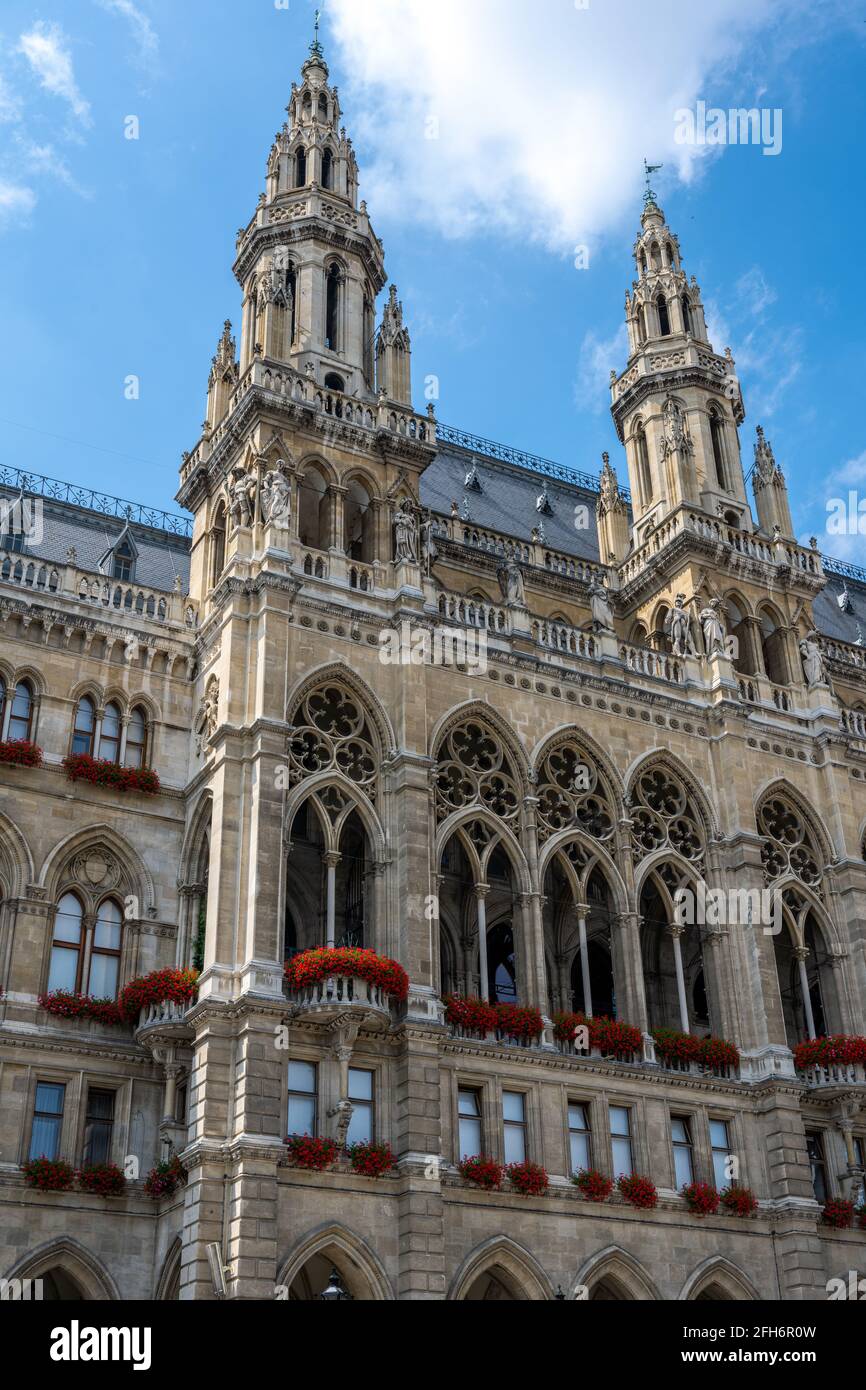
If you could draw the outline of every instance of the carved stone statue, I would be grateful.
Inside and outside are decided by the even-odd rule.
[[[230,512],[235,525],[239,527],[247,527],[252,524],[254,507],[255,489],[255,479],[241,467],[237,467],[232,470],[229,488],[230,502]]]
[[[720,599],[713,599],[709,605],[702,610],[700,618],[706,655],[710,657],[720,653],[725,654],[726,630],[722,613],[722,604]]]
[[[614,621],[610,597],[606,586],[602,581],[595,579],[590,590],[593,628],[599,631],[614,632]]]
[[[397,563],[409,563],[414,564],[418,562],[418,533],[415,519],[405,502],[400,502],[394,517],[395,539],[395,558]]]
[[[262,506],[264,519],[267,524],[278,526],[283,529],[288,529],[291,521],[292,509],[291,485],[282,470],[282,466],[278,463],[276,469],[268,473],[262,486]]]
[[[526,606],[525,584],[522,571],[513,552],[504,565],[498,568],[497,574],[503,598],[509,605],[522,608]]]
[[[800,642],[799,646],[804,672],[809,689],[827,684],[826,669],[822,652],[817,640],[818,634],[813,632]]]
[[[697,656],[697,648],[692,634],[691,615],[685,605],[685,595],[681,594],[677,596],[674,609],[667,616],[664,630],[671,643],[673,654],[678,657]]]
[[[667,458],[670,453],[679,450],[687,452],[691,452],[691,445],[687,434],[685,417],[680,407],[674,399],[669,397],[666,402],[663,413],[664,429],[663,458]]]
[[[197,751],[199,755],[208,744],[216,731],[218,723],[218,712],[220,688],[218,680],[214,677],[208,682],[195,723],[195,731],[197,738]]]

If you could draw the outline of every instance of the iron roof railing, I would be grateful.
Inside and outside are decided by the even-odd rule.
[[[558,479],[597,495],[600,489],[599,478],[512,447],[494,442],[448,425],[437,423],[437,442],[449,443],[475,454],[509,463],[536,473]],[[627,504],[632,504],[629,489],[620,486],[620,493]]]
[[[0,466],[0,486],[17,493],[23,492],[74,505],[135,524],[187,539],[192,537],[192,519],[165,512],[159,509],[127,501],[102,492],[63,482],[17,468]]]
[[[866,585],[866,569],[852,563],[840,560],[823,554],[821,558],[825,572],[846,578],[850,578],[859,583]]]

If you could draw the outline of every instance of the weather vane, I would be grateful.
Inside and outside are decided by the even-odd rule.
[[[311,46],[310,53],[316,56],[322,56],[323,50],[319,38],[320,20],[321,12],[318,8],[315,13],[315,33],[314,40]]]
[[[651,178],[653,174],[658,172],[664,168],[664,164],[653,165],[649,165],[645,158],[644,162],[646,181],[646,188],[644,200],[645,204],[656,203],[656,195],[652,189],[651,184]]]

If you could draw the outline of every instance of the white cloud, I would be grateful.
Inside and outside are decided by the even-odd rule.
[[[627,329],[624,323],[610,339],[601,339],[591,330],[587,332],[581,345],[575,389],[575,401],[579,407],[597,414],[610,407],[610,372],[615,369],[619,372],[628,355],[629,346]]]
[[[32,189],[23,185],[13,184],[0,177],[0,227],[16,222],[25,222],[33,211],[36,205],[36,196]]]
[[[658,0],[650,14],[644,0],[593,1],[585,10],[568,3],[531,5],[519,0],[330,0],[328,13],[349,82],[352,130],[366,147],[364,194],[381,216],[419,221],[451,236],[495,231],[526,237],[565,254],[577,243],[591,242],[633,210],[640,193],[644,156],[667,166],[661,180],[693,178],[710,149],[676,143],[676,111],[718,94],[720,80],[758,32],[785,11],[796,30],[800,0],[753,0],[748,7],[728,0],[704,0],[700,5]]]
[[[81,94],[75,79],[72,60],[64,32],[58,24],[38,21],[29,32],[21,35],[18,50],[27,60],[44,89],[67,102],[74,114],[82,124],[90,125],[90,106]]]
[[[9,122],[18,120],[20,116],[20,104],[16,95],[11,91],[4,76],[0,73],[0,122]]]
[[[866,449],[860,455],[846,462],[827,476],[822,487],[825,525],[818,537],[820,551],[836,558],[863,565],[866,557],[866,509],[862,508],[866,500]],[[800,539],[801,544],[809,544],[810,537],[803,535]],[[832,517],[833,530],[826,529]],[[844,528],[840,530],[840,514]]]
[[[140,63],[146,64],[155,60],[159,50],[159,39],[147,14],[131,0],[96,0],[97,4],[104,10],[118,14],[129,21],[137,47],[137,57]]]

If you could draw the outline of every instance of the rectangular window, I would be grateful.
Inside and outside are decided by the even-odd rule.
[[[523,1093],[503,1092],[504,1152],[506,1164],[526,1162],[526,1138],[525,1097]]]
[[[84,1165],[106,1164],[110,1162],[114,1121],[115,1095],[114,1091],[88,1089],[84,1151]]]
[[[634,1172],[632,1146],[631,1113],[627,1107],[610,1106],[610,1125],[614,1176],[631,1176]]]
[[[348,1144],[359,1143],[373,1143],[375,1130],[374,1119],[374,1075],[371,1071],[349,1068],[349,1099],[354,1107],[349,1127],[347,1139]]]
[[[730,1186],[732,1180],[727,1173],[728,1160],[731,1156],[731,1148],[729,1126],[727,1122],[716,1120],[710,1120],[710,1127],[714,1180],[714,1184],[719,1191]]]
[[[591,1167],[591,1139],[587,1105],[570,1103],[568,1111],[571,1172],[575,1173]]]
[[[56,1160],[59,1156],[65,1093],[65,1085],[56,1083],[40,1083],[37,1085],[29,1156],[31,1160],[42,1158]]]
[[[289,1136],[307,1134],[315,1137],[317,1133],[317,1068],[315,1064],[295,1061],[289,1063],[289,1074],[288,1089],[289,1094],[287,1131]]]
[[[820,1132],[806,1134],[807,1147],[810,1163],[813,1189],[816,1200],[822,1204],[826,1202],[828,1197],[828,1191],[826,1175],[826,1163],[823,1136]]]
[[[671,1119],[672,1140],[674,1160],[675,1186],[678,1191],[694,1182],[694,1169],[690,1120],[684,1117]]]
[[[483,1153],[482,1123],[481,1116],[481,1099],[478,1091],[460,1089],[458,1103],[459,1121],[459,1159],[478,1156]]]

